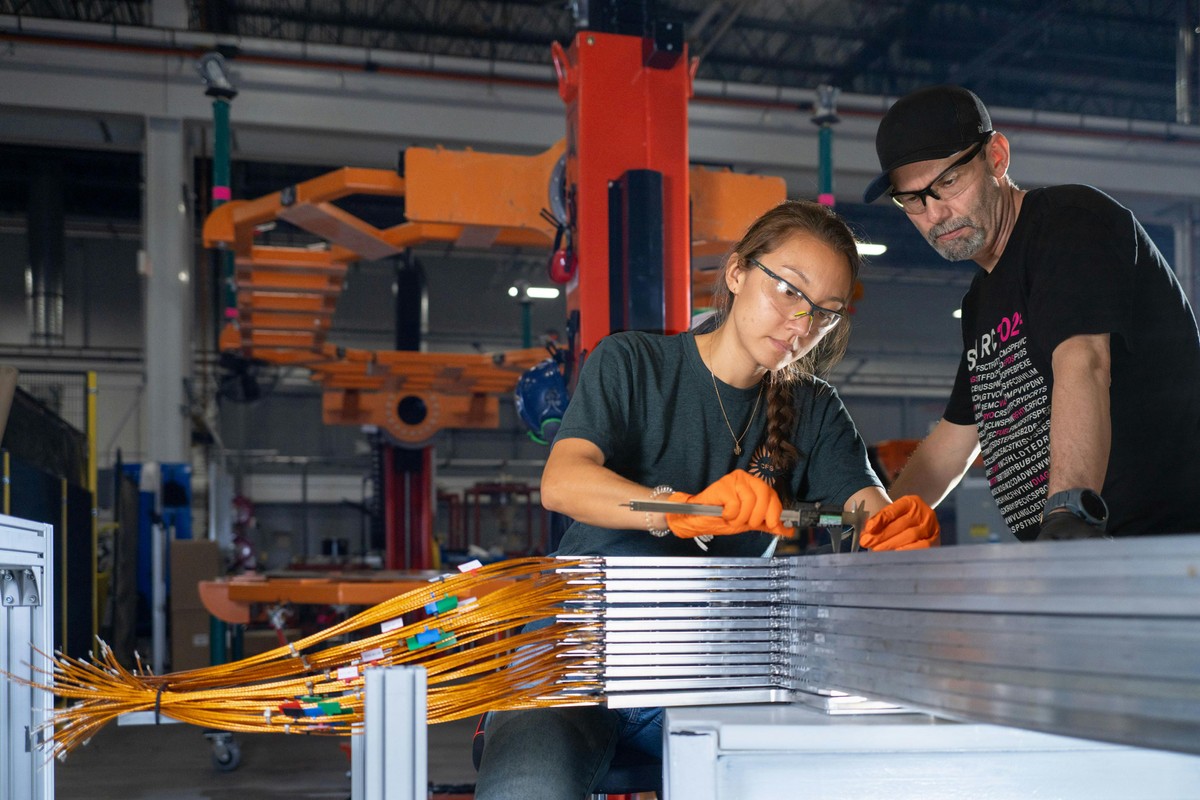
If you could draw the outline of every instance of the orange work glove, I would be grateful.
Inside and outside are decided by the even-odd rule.
[[[692,495],[682,492],[675,492],[669,497],[670,501],[722,506],[723,512],[719,518],[684,514],[666,514],[667,525],[676,536],[683,538],[693,538],[706,535],[730,535],[758,529],[780,536],[791,536],[794,529],[781,525],[782,504],[775,490],[763,480],[743,470],[736,470],[719,479],[698,494]]]
[[[923,549],[940,545],[940,528],[933,509],[917,495],[906,495],[885,507],[867,520],[860,535],[860,546],[874,551]]]

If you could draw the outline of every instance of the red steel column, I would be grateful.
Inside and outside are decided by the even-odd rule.
[[[648,41],[642,37],[584,31],[577,33],[568,52],[553,47],[560,94],[567,107],[566,180],[569,206],[574,201],[574,241],[580,264],[576,276],[567,286],[567,312],[580,311],[578,350],[586,355],[609,330],[609,184],[630,169],[652,169],[663,175],[665,328],[669,334],[688,329],[691,307],[688,131],[687,104],[692,91],[686,49],[669,68],[645,67],[643,54]]]

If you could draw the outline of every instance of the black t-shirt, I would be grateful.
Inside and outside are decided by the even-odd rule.
[[[758,388],[740,389],[715,380],[700,357],[692,333],[669,336],[624,331],[604,338],[584,363],[577,389],[566,411],[557,439],[580,438],[593,442],[603,453],[606,467],[644,486],[666,485],[693,495],[736,468],[770,479],[769,459],[764,457],[767,397]],[[801,455],[787,480],[792,497],[842,507],[848,498],[863,488],[880,485],[867,460],[865,446],[834,388],[818,378],[793,386],[798,429],[792,440]],[[673,536],[653,537],[645,530],[610,530],[576,522],[566,531],[558,551],[560,555],[721,556],[760,556],[771,552],[777,537],[759,531],[713,538],[706,554],[692,541]],[[725,416],[739,434],[747,426],[740,456],[736,454]],[[724,416],[716,399],[719,390]]]
[[[1120,535],[1200,531],[1200,505],[1193,500],[1200,481],[1200,340],[1191,306],[1168,264],[1129,210],[1091,186],[1061,186],[1027,192],[1003,255],[991,273],[980,270],[962,302],[963,356],[945,418],[956,424],[976,424],[991,492],[1014,534],[1025,540],[1036,536],[1046,496],[1049,456],[1053,352],[1060,343],[1075,335],[1110,333],[1112,443],[1102,495],[1109,506],[1109,533]]]

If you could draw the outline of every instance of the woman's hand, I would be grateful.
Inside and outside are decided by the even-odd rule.
[[[934,510],[917,495],[905,495],[882,509],[866,521],[860,536],[860,545],[873,551],[922,549],[940,545],[940,529]]]
[[[781,536],[791,536],[794,530],[781,524],[782,503],[774,489],[763,480],[743,470],[736,470],[719,479],[698,494],[692,495],[677,491],[669,497],[670,501],[721,506],[723,510],[720,518],[683,514],[666,514],[667,525],[676,536],[683,538],[736,534],[757,529]]]

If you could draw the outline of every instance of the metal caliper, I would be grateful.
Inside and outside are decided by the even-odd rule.
[[[860,548],[860,536],[863,525],[869,516],[862,501],[851,510],[840,509],[818,502],[800,501],[783,510],[781,517],[782,524],[795,528],[819,527],[831,529],[831,545],[834,553],[841,552],[843,544],[849,539],[849,552],[857,552]],[[721,506],[656,500],[633,500],[626,504],[631,510],[655,513],[686,514],[719,517],[723,510]],[[704,542],[710,537],[700,537],[696,540],[702,549],[706,549]],[[832,530],[837,528],[849,528],[841,532]]]

